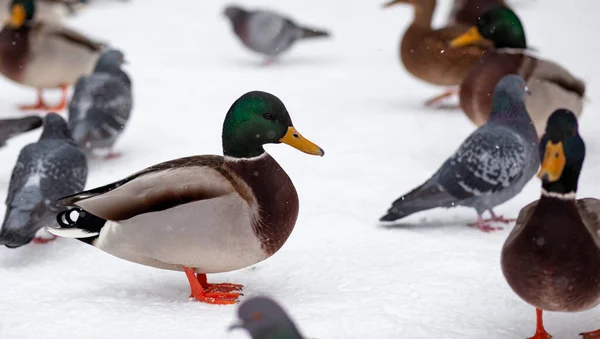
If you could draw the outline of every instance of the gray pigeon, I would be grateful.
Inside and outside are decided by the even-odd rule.
[[[230,327],[230,329],[236,329],[241,328],[247,330],[253,339],[301,339],[303,338],[294,324],[285,312],[276,302],[269,298],[265,297],[255,297],[244,302],[238,309],[238,316],[242,322]]]
[[[226,7],[225,14],[230,20],[234,31],[244,45],[253,51],[267,56],[267,62],[273,61],[277,56],[286,51],[298,40],[301,39],[330,36],[328,32],[305,27],[299,26],[289,19],[273,12],[260,10],[252,11],[248,11],[240,7],[231,5]]]
[[[517,75],[507,75],[500,80],[494,90],[490,119],[470,135],[433,176],[422,185],[396,200],[386,215],[379,220],[388,222],[403,218],[413,213],[438,207],[466,206],[474,208],[478,215],[476,226],[485,231],[490,231],[496,229],[485,223],[489,221],[509,222],[510,221],[494,214],[492,208],[509,200],[519,193],[536,172],[540,163],[538,151],[538,138],[532,122],[526,110],[523,97],[527,91],[524,79]],[[483,220],[482,215],[486,210],[490,211],[492,219]]]
[[[0,235],[0,244],[12,248],[19,247],[28,243],[36,238],[36,242],[46,242],[52,239],[43,236],[41,228],[55,223],[57,213],[65,209],[55,207],[54,201],[64,196],[80,192],[84,188],[87,176],[87,160],[85,154],[75,143],[71,137],[65,120],[57,114],[49,113],[44,120],[44,128],[39,140],[35,143],[29,144],[22,149],[12,173],[6,204],[6,212]]]
[[[82,77],[76,83],[73,96],[69,106],[69,127],[72,132],[73,139],[89,154],[98,149],[108,150],[108,158],[116,156],[112,151],[113,145],[122,132],[130,116],[132,108],[132,99],[131,82],[127,74],[121,70],[121,65],[125,62],[123,54],[117,50],[108,50],[102,54],[98,61],[94,71],[91,75]]]
[[[35,129],[39,128],[42,124],[43,121],[41,117],[37,116],[31,116],[22,118],[14,119],[0,119],[0,147],[5,146],[8,139],[19,134]]]

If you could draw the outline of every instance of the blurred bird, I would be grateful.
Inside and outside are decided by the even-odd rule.
[[[254,11],[248,11],[238,6],[231,5],[226,7],[225,14],[231,22],[234,31],[243,44],[251,50],[267,57],[266,63],[272,62],[282,53],[286,51],[298,40],[320,37],[329,37],[329,32],[306,27],[299,26],[289,19],[274,12],[258,10]]]
[[[532,56],[527,50],[527,44],[524,29],[517,15],[510,9],[506,7],[494,7],[483,13],[477,24],[452,41],[450,45],[458,50],[464,46],[486,39],[494,43],[494,48],[490,49],[483,58],[470,69],[460,87],[460,106],[470,119],[477,125],[481,125],[487,121],[492,101],[491,95],[497,82],[504,76],[508,74],[519,74],[524,78],[533,95],[525,97],[525,104],[540,137],[543,133],[549,116],[556,110],[564,107],[579,116],[583,109],[583,104],[586,87],[585,83],[558,64]]]
[[[32,116],[28,117],[15,119],[0,119],[0,147],[5,146],[8,139],[25,132],[33,130],[38,128],[42,126],[43,119],[38,116]]]
[[[74,140],[87,152],[91,154],[95,149],[109,149],[108,158],[119,156],[112,152],[113,145],[122,132],[130,116],[132,108],[132,101],[131,80],[121,67],[125,62],[123,52],[116,50],[108,50],[99,58],[96,67],[91,75],[82,77],[76,83],[73,96],[69,105],[69,118],[68,123]]]
[[[495,6],[500,5],[507,6],[504,0],[455,0],[449,17],[448,24],[453,25],[457,24],[471,26],[476,25],[479,18],[486,10]]]
[[[34,20],[37,20],[47,22],[58,23],[62,21],[66,16],[75,12],[77,0],[37,0],[36,4],[37,8]],[[12,0],[0,0],[0,22],[5,23],[11,16],[11,4]]]
[[[400,3],[411,4],[414,8],[414,19],[402,38],[399,52],[401,60],[406,70],[415,77],[433,85],[446,86],[456,86],[460,84],[467,72],[481,57],[491,44],[483,40],[477,44],[459,49],[450,49],[448,43],[463,33],[469,26],[457,25],[451,25],[435,30],[431,26],[433,14],[436,6],[436,0],[392,0],[384,4],[386,8]],[[458,93],[457,88],[451,88],[443,93],[426,101],[425,106],[431,106],[448,97]]]
[[[26,244],[33,240],[42,243],[52,240],[42,228],[54,224],[56,219],[56,214],[66,209],[56,207],[53,202],[63,196],[80,191],[84,188],[87,176],[87,161],[85,155],[77,146],[71,138],[67,125],[63,118],[56,114],[50,113],[44,118],[44,129],[38,142],[25,146],[21,151],[11,177],[6,204],[6,212],[0,235],[0,245],[4,245],[10,248],[15,248]]]
[[[103,44],[93,41],[82,35],[63,26],[34,20],[36,11],[36,5],[34,0],[11,0],[11,16],[0,32],[0,72],[15,82],[38,89],[38,102],[33,105],[20,106],[25,110],[61,110],[65,108],[67,103],[67,87],[76,82],[80,76],[91,73],[103,47]],[[54,107],[47,106],[43,101],[42,90],[49,88],[62,88],[62,97],[60,103]]]
[[[494,214],[492,208],[509,200],[519,193],[525,185],[533,176],[538,168],[540,162],[537,150],[537,134],[525,107],[523,97],[526,92],[525,81],[518,75],[508,75],[503,78],[495,88],[490,118],[488,122],[471,134],[433,176],[422,185],[396,200],[381,221],[392,221],[403,218],[413,213],[438,207],[448,208],[458,206],[473,207],[477,212],[478,216],[476,226],[485,232],[496,229],[485,222],[492,221],[507,222],[510,221]],[[490,211],[492,219],[483,220],[482,215],[486,210]]]
[[[253,339],[301,339],[303,338],[293,322],[285,312],[276,302],[269,298],[265,297],[255,297],[242,303],[238,309],[238,316],[241,322],[230,327],[230,330],[235,329],[243,329],[247,330]]]

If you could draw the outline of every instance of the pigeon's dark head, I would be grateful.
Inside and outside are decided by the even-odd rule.
[[[263,145],[271,143],[285,143],[303,152],[313,155],[324,156],[324,150],[305,138],[294,128],[291,118],[283,102],[275,96],[269,93],[258,91],[253,91],[245,94],[235,101],[227,113],[223,126],[222,138],[224,155],[236,158],[249,158],[258,156],[264,153]]]
[[[43,127],[43,131],[40,137],[40,140],[47,139],[64,139],[71,140],[71,134],[68,127],[67,122],[59,115],[55,113],[49,113],[44,117]]]
[[[121,70],[121,66],[126,63],[124,55],[120,50],[110,49],[102,53],[96,64],[94,72],[108,72],[110,73]]]
[[[468,31],[450,42],[451,47],[460,47],[473,44],[485,39],[492,41],[496,48],[518,48],[525,49],[527,46],[524,29],[518,16],[509,8],[502,6],[494,6],[486,11],[480,16],[476,26],[471,27]]]
[[[275,302],[269,298],[263,297],[255,297],[243,303],[238,310],[238,316],[241,322],[230,327],[230,330],[239,328],[247,330],[253,339],[278,339],[282,338],[289,339],[301,339],[301,336],[294,324],[281,307]]]
[[[513,122],[518,121],[521,125],[529,124],[535,134],[535,130],[525,106],[524,96],[530,94],[524,79],[520,76],[515,74],[509,74],[500,79],[496,85],[493,93],[490,120],[509,122]],[[535,137],[537,140],[537,133]]]
[[[224,13],[224,15],[230,19],[231,21],[235,21],[241,18],[247,14],[247,11],[240,7],[236,5],[229,5],[225,8]]]
[[[578,179],[583,163],[585,156],[585,144],[578,132],[578,123],[576,117],[571,111],[564,109],[559,109],[552,113],[548,120],[545,133],[542,138],[540,145],[540,155],[542,163],[538,176],[543,181],[544,189],[547,191],[561,194],[572,193],[576,192]]]
[[[7,25],[12,28],[22,28],[27,21],[33,20],[35,13],[36,8],[35,4],[35,0],[11,0],[9,9],[10,13],[10,17]]]

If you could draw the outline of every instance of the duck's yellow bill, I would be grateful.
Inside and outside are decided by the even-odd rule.
[[[308,154],[322,156],[324,155],[324,151],[318,146],[302,136],[293,126],[289,126],[287,132],[284,137],[280,139],[281,142],[291,146],[303,152]]]
[[[11,7],[11,16],[9,20],[9,26],[17,28],[21,27],[24,25],[26,17],[26,12],[24,6],[20,4],[16,4]]]
[[[473,26],[466,32],[451,41],[450,44],[451,47],[456,48],[470,45],[485,39],[478,31],[477,27]]]
[[[565,156],[562,142],[554,143],[548,140],[546,147],[543,161],[539,173],[537,174],[538,178],[542,179],[548,182],[554,182],[560,179],[566,163],[566,158]]]

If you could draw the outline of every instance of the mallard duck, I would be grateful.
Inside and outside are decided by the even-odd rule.
[[[491,95],[495,85],[499,79],[508,74],[518,74],[525,78],[531,93],[525,100],[527,109],[539,135],[543,133],[547,119],[557,108],[565,108],[571,110],[578,116],[582,113],[585,90],[585,83],[574,76],[561,66],[555,63],[534,57],[526,50],[527,44],[524,30],[520,20],[512,10],[506,7],[495,7],[485,12],[476,25],[452,41],[451,45],[459,50],[482,39],[487,39],[494,42],[495,48],[487,52],[483,58],[471,68],[462,83],[460,89],[460,106],[471,120],[477,125],[481,125],[488,120],[491,104]]]
[[[77,81],[80,76],[90,74],[93,70],[100,53],[103,48],[103,44],[93,41],[78,33],[59,25],[45,23],[33,20],[35,16],[35,0],[13,0],[11,4],[11,17],[0,32],[0,72],[15,82],[36,88],[38,92],[38,102],[33,105],[20,106],[25,110],[37,109],[52,110],[61,110],[66,107],[67,99],[67,87]],[[49,88],[62,88],[62,97],[60,103],[54,107],[47,106],[43,101],[42,90]]]
[[[450,49],[448,43],[464,32],[467,26],[454,25],[434,30],[431,26],[432,18],[436,5],[436,0],[393,0],[383,5],[387,7],[401,3],[407,3],[414,6],[414,20],[403,36],[400,47],[400,56],[406,70],[414,76],[424,81],[435,85],[446,86],[455,86],[460,84],[467,72],[482,56],[491,45],[485,41],[459,49]],[[455,88],[426,101],[426,105],[432,105],[444,98],[458,92]]]
[[[494,6],[498,5],[502,5],[506,6],[506,2],[503,0],[455,0],[448,20],[448,24],[458,24],[471,26],[476,25],[479,18],[485,11]]]
[[[381,221],[390,222],[400,219],[417,212],[439,207],[449,208],[458,206],[473,207],[477,213],[477,223],[471,224],[484,231],[495,230],[487,222],[507,222],[511,221],[495,214],[492,209],[516,196],[535,174],[539,166],[539,158],[537,152],[537,135],[524,106],[525,84],[523,79],[516,75],[509,75],[500,80],[494,92],[492,115],[489,121],[470,135],[450,158],[446,160],[429,180],[396,200]],[[493,218],[483,221],[482,214],[488,210]]]
[[[58,201],[57,205],[72,207],[69,211],[59,214],[58,218],[61,228],[49,230],[56,235],[77,238],[117,257],[144,265],[185,272],[190,284],[192,295],[196,300],[216,304],[234,304],[240,295],[230,292],[241,289],[241,285],[227,284],[207,284],[206,274],[237,270],[257,263],[271,256],[281,248],[294,228],[298,213],[298,196],[290,178],[272,157],[262,149],[264,144],[283,142],[308,154],[324,156],[323,150],[300,135],[294,127],[284,104],[276,97],[267,92],[248,92],[233,103],[225,118],[222,136],[224,156],[208,155],[187,157],[155,165],[115,183],[67,197]]]
[[[50,22],[57,23],[62,21],[67,15],[75,10],[74,1],[70,0],[37,0],[36,4],[37,8],[35,16],[35,20],[39,20],[45,22]],[[10,18],[11,14],[10,9],[12,0],[0,0],[0,22],[4,23]]]
[[[534,339],[550,338],[542,324],[542,310],[552,311],[571,312],[586,310],[600,304],[600,200],[592,198],[576,199],[579,177],[585,155],[585,145],[578,132],[577,118],[569,110],[559,109],[550,116],[540,146],[542,162],[538,177],[542,179],[542,191],[540,199],[521,209],[516,225],[503,246],[501,260],[502,270],[507,281],[516,294],[526,302],[537,308],[537,330]],[[598,338],[600,331],[584,334],[584,338]]]

